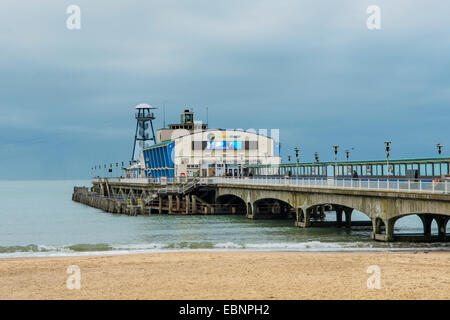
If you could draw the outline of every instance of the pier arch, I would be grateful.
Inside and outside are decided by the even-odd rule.
[[[373,231],[373,238],[376,240],[391,241],[395,240],[412,241],[448,241],[450,237],[447,230],[447,227],[450,217],[444,214],[424,213],[410,213],[406,214],[402,214],[389,219],[384,219],[376,218]],[[420,223],[422,228],[418,227],[423,232],[400,232],[396,231],[395,226],[397,222],[407,218],[411,218],[415,216],[420,219],[415,219],[416,223]],[[385,227],[384,231],[378,227],[379,219]]]
[[[321,227],[328,227],[335,226],[339,227],[343,226],[347,227],[356,226],[363,226],[372,227],[371,215],[365,212],[341,203],[320,202],[302,206],[297,209],[297,217],[296,226],[303,227],[308,227],[312,226]],[[352,216],[355,212],[355,209],[358,213],[360,212],[364,216],[364,220],[352,221]],[[335,221],[325,219],[328,211],[336,217]]]
[[[215,202],[216,208],[216,213],[229,214],[241,214],[245,215],[247,212],[247,205],[245,201],[237,195],[231,194],[224,194],[217,197]]]
[[[295,214],[293,206],[287,202],[276,198],[261,198],[253,202],[253,218],[258,218],[281,219],[294,218]]]

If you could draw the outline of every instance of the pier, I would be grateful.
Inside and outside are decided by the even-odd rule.
[[[359,226],[372,227],[372,239],[379,241],[450,241],[450,235],[445,232],[450,215],[450,181],[430,183],[420,181],[384,180],[367,181],[360,179],[343,180],[333,179],[258,178],[252,177],[207,177],[191,179],[175,179],[164,184],[156,182],[148,178],[128,179],[112,178],[94,178],[92,188],[74,188],[73,200],[108,212],[132,215],[169,214],[187,215],[192,214],[241,214],[250,219],[292,219],[294,225],[300,228],[323,227],[343,227],[348,228]],[[395,221],[412,214],[419,216],[423,224],[423,234],[407,235],[394,233]],[[355,209],[363,213],[369,218],[365,221],[352,221],[352,214]],[[438,234],[433,235],[430,228],[434,220],[438,226]],[[335,214],[335,221],[325,221],[325,215]]]

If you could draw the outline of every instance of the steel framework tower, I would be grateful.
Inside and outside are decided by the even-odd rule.
[[[150,110],[157,109],[147,104],[139,104],[136,108],[136,112],[135,117],[137,121],[135,135],[131,160],[134,161],[136,145],[138,141],[141,149],[145,148],[147,146],[146,141],[153,141],[155,144],[156,140],[152,121],[156,119],[155,118],[154,113]],[[149,127],[149,123],[150,125],[152,137],[151,138],[148,131]]]

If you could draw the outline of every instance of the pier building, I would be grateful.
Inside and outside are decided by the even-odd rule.
[[[181,115],[181,124],[172,124],[167,128],[157,130],[157,143],[144,149],[142,155],[144,166],[145,177],[158,178],[170,178],[180,176],[192,177],[223,176],[241,176],[248,175],[247,165],[268,165],[272,166],[281,165],[280,144],[273,138],[266,135],[240,130],[208,129],[206,124],[194,122],[194,113],[186,109]]]

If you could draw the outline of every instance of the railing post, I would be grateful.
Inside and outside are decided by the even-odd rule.
[[[422,191],[422,180],[419,180],[419,191]]]

